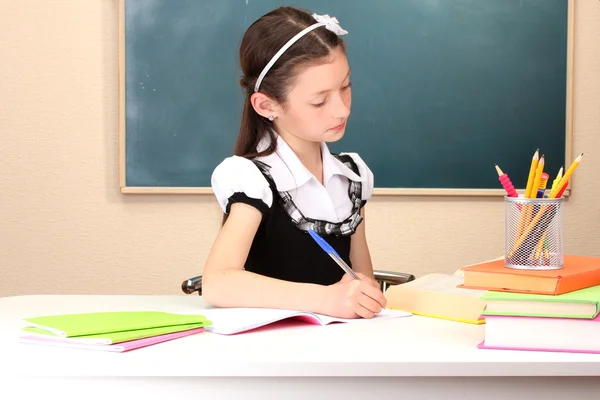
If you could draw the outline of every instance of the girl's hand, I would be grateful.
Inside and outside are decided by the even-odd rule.
[[[340,281],[332,285],[325,287],[326,291],[324,308],[325,314],[336,317],[345,318],[372,318],[386,306],[386,300],[377,283],[372,279],[362,274],[358,273],[360,280],[356,280],[347,274],[343,276]]]
[[[359,277],[361,280],[369,282],[371,285],[378,289],[380,288],[379,282],[378,284],[376,280],[375,280],[359,272],[355,272]],[[346,273],[340,282],[345,280],[344,279],[352,278],[348,275]]]

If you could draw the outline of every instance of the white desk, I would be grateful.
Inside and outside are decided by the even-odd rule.
[[[283,326],[232,336],[204,333],[124,353],[109,353],[21,344],[17,343],[21,317],[55,313],[128,310],[160,310],[174,312],[201,312],[204,304],[199,296],[39,296],[0,297],[0,392],[14,384],[20,392],[19,398],[37,398],[57,392],[62,398],[105,398],[110,393],[117,394],[116,399],[191,398],[230,399],[245,398],[276,399],[367,399],[390,395],[405,399],[559,399],[577,399],[597,393],[600,388],[600,355],[521,352],[476,349],[476,345],[482,340],[485,327],[415,316],[391,320],[371,321],[358,324],[336,324],[323,327],[287,321]]]

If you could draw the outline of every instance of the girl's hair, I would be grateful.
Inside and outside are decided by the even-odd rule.
[[[240,64],[243,75],[240,80],[240,84],[245,93],[245,97],[240,128],[234,151],[235,155],[250,158],[272,154],[276,147],[275,135],[272,129],[272,122],[258,114],[253,108],[250,100],[253,93],[255,84],[261,72],[275,54],[293,37],[301,31],[317,22],[309,12],[293,7],[280,7],[262,16],[249,27],[242,40],[239,52]],[[269,96],[281,105],[285,106],[288,92],[292,89],[296,77],[303,67],[324,62],[334,48],[340,47],[345,51],[342,39],[336,34],[322,26],[304,35],[282,54],[262,80],[259,91]],[[256,147],[264,135],[271,135],[270,147],[258,153]]]
[[[251,103],[251,97],[257,80],[262,71],[276,53],[293,37],[301,31],[317,22],[308,11],[288,6],[278,8],[262,16],[248,28],[241,42],[239,53],[240,65],[242,73],[240,84],[245,96],[240,128],[234,151],[235,155],[250,158],[269,155],[276,150],[276,136],[272,129],[272,122],[256,113]],[[259,90],[283,106],[285,106],[288,92],[292,89],[298,74],[304,67],[325,62],[332,50],[338,47],[345,51],[343,41],[334,33],[323,27],[319,27],[304,35],[283,53],[263,78]],[[270,136],[270,146],[259,153],[257,146],[265,134]],[[222,224],[227,220],[228,215],[223,213]]]

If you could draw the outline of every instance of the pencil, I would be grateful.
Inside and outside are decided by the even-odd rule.
[[[499,177],[499,181],[500,181],[508,196],[509,197],[518,197],[518,194],[515,189],[507,174],[504,173],[497,164],[495,164],[495,168],[497,172]]]
[[[536,150],[532,158],[526,187],[525,198],[531,198],[531,191],[532,193],[534,187],[533,182],[534,184],[535,173],[537,168],[539,156],[539,149],[536,149]]]
[[[529,172],[524,198],[531,198],[531,193],[536,190],[533,186],[534,180],[539,158],[539,149],[536,149],[532,159]],[[530,218],[531,211],[530,208],[531,208],[529,204],[524,204],[521,210],[517,230],[517,239],[521,235]]]
[[[559,191],[556,196],[556,198],[558,198],[562,197],[563,194],[569,183],[569,181],[567,181]]]
[[[536,247],[535,257],[535,260],[539,259],[543,248],[546,241],[547,235],[547,229],[542,236]]]
[[[537,196],[537,192],[540,185],[545,164],[545,157],[546,156],[542,155],[539,161],[537,166],[533,183],[533,186],[530,193],[530,198],[536,198]]]
[[[545,158],[543,154],[539,160],[536,166],[532,186],[530,190],[528,198],[536,198],[537,196],[538,188],[540,185],[545,164]],[[536,208],[535,204],[526,204],[526,207],[524,207],[524,225],[526,226],[531,220]]]
[[[574,161],[562,177],[556,187],[551,190],[549,197],[554,199],[558,193],[563,186],[565,182],[569,181],[572,175],[581,162],[582,161],[583,153],[581,153]]]
[[[557,186],[559,182],[562,177],[563,173],[563,166],[561,166],[557,175],[553,182],[551,189],[552,190]]]

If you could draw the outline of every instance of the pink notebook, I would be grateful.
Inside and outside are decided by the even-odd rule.
[[[49,338],[38,336],[23,336],[18,339],[20,343],[41,345],[91,350],[114,352],[124,352],[156,344],[183,337],[192,335],[203,332],[205,328],[194,329],[167,334],[108,345],[93,345],[69,342],[66,342],[58,338]]]

